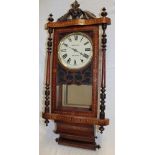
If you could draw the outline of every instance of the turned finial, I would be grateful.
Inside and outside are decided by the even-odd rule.
[[[75,0],[76,1],[72,4],[71,5],[73,9],[75,9],[79,8],[80,4]]]
[[[106,17],[108,15],[106,11],[106,10],[105,6],[102,10],[101,16]]]
[[[49,22],[53,22],[54,21],[53,16],[53,14],[50,14],[48,20]]]

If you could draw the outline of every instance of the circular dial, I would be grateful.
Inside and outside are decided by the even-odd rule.
[[[90,63],[91,60],[93,55],[93,51],[92,42],[89,36],[83,33],[79,33],[79,32],[77,33],[72,33],[68,35],[61,39],[60,44],[59,42],[58,53],[58,57],[61,64],[66,67],[70,69],[79,69],[85,66]]]

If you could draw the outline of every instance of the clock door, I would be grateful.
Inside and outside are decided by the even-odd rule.
[[[97,106],[98,98],[97,100],[98,82],[97,84],[98,78],[97,72],[98,68],[98,26],[89,26],[83,27],[81,26],[77,28],[71,27],[73,28],[57,29],[55,30],[54,45],[54,49],[55,53],[53,53],[53,71],[52,90],[53,88],[51,99],[52,97],[52,112],[57,113],[73,115],[80,116],[91,116],[96,117],[97,113]]]

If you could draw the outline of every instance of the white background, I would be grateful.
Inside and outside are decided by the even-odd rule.
[[[104,132],[101,136],[97,126],[97,134],[98,138],[96,142],[101,145],[101,149],[96,151],[92,151],[81,149],[59,145],[55,142],[55,138],[59,136],[53,133],[54,129],[55,129],[55,125],[53,121],[51,121],[48,127],[45,126],[44,119],[40,119],[40,155],[44,155],[44,154],[48,155],[52,154],[53,155],[78,155],[80,151],[80,154],[83,155],[87,154],[92,155],[98,154],[99,155],[105,154],[106,155],[114,155],[114,129],[114,88],[114,54],[115,50],[114,43],[114,27],[115,22],[114,17],[114,5],[115,5],[113,0],[105,0],[107,1],[99,0],[92,0],[88,1],[78,0],[81,9],[89,11],[93,13],[98,17],[102,17],[100,15],[103,7],[105,6],[107,10],[108,14],[112,21],[112,23],[107,29],[107,41],[108,39],[107,46],[107,86],[106,90],[107,90],[106,108],[105,113],[106,113],[106,117],[110,119],[110,125],[106,127]],[[65,14],[70,9],[71,5],[75,0],[65,0],[61,1],[55,0],[40,0],[40,24],[39,28],[40,36],[39,48],[40,54],[40,86],[39,84],[40,92],[40,116],[44,109],[44,94],[45,88],[44,90],[45,84],[44,77],[45,70],[46,48],[47,39],[48,35],[46,30],[44,29],[49,14],[52,13],[55,20]]]
[[[115,115],[116,125],[115,129],[116,141],[115,143],[116,147],[115,155],[147,155],[145,154],[154,155],[155,153],[154,145],[155,133],[155,129],[154,120],[155,116],[154,112],[155,106],[154,107],[155,99],[154,95],[155,81],[155,75],[154,70],[155,62],[154,60],[155,56],[154,35],[155,37],[154,6],[154,0],[136,0],[120,0],[116,2],[116,40],[116,55],[115,60],[116,84]],[[0,36],[0,69],[1,73],[0,78],[0,99],[1,97],[0,120],[1,124],[0,129],[0,146],[1,144],[0,154],[5,155],[15,154],[18,155],[39,155],[39,80],[39,40],[39,2],[36,0],[30,0],[24,1],[18,0],[10,1],[0,1],[0,17],[1,21]]]

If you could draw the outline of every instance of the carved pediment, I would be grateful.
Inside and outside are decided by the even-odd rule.
[[[80,7],[80,4],[75,0],[76,1],[72,4],[71,5],[72,8],[64,15],[57,20],[60,21],[66,21],[74,19],[93,19],[97,17],[92,13],[88,11],[84,11],[78,7]]]

